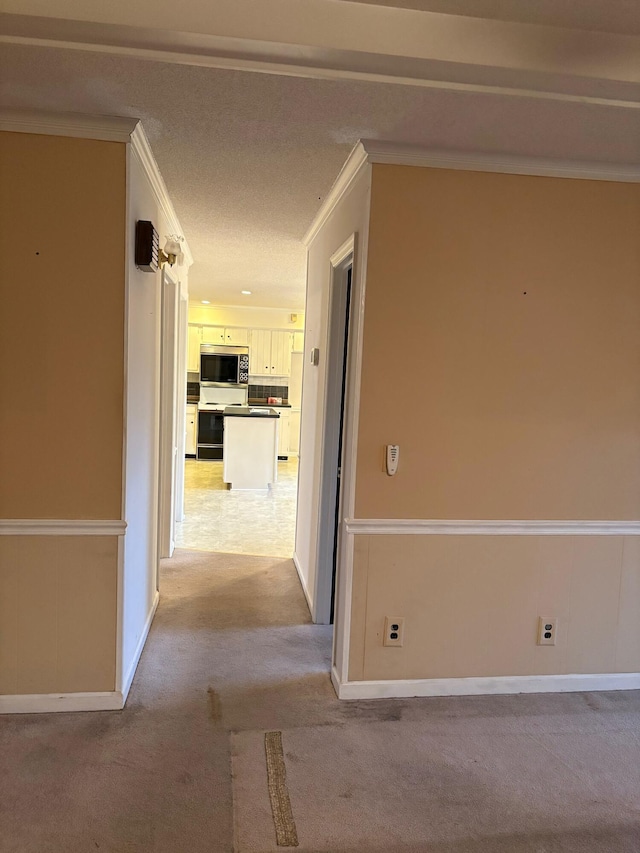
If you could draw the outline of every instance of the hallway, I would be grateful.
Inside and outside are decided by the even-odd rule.
[[[296,720],[320,722],[340,706],[328,679],[331,628],[312,625],[291,560],[179,551],[173,559],[162,562],[161,601],[124,711],[0,717],[0,853],[88,853],[220,853],[232,850],[232,811],[229,730],[296,725]]]
[[[312,625],[291,560],[181,551],[162,565],[160,605],[124,711],[4,717],[1,721],[0,853],[219,853],[277,851],[266,783],[264,731],[282,731],[288,785],[301,851],[472,853],[569,853],[631,853],[640,849],[637,793],[640,788],[640,694],[634,692],[338,702],[328,678],[332,628]]]

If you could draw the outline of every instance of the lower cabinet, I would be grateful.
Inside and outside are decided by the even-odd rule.
[[[186,409],[185,445],[185,456],[195,456],[197,448],[197,428],[198,406],[195,404],[187,404]]]
[[[288,459],[290,452],[290,435],[291,409],[288,407],[281,408],[276,406],[271,407],[280,415],[278,426],[278,458],[283,459]]]
[[[298,455],[299,451],[300,437],[300,433],[301,413],[299,408],[292,408],[291,413],[290,429],[289,450],[291,454]]]

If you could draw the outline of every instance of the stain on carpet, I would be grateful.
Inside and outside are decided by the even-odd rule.
[[[282,741],[282,733],[278,731],[266,732],[264,737],[267,771],[268,789],[276,835],[277,845],[285,847],[298,847],[298,842],[297,832],[286,782],[286,771]]]
[[[207,691],[209,697],[210,717],[214,722],[220,722],[222,718],[221,704],[219,695],[213,688],[209,687]]]

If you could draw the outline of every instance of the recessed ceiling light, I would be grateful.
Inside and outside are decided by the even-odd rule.
[[[201,300],[202,304],[210,304],[210,301],[208,300]]]
[[[252,293],[251,291],[247,290],[243,290],[240,292],[244,295],[251,295]]]

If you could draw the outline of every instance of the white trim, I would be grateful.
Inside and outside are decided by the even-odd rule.
[[[309,246],[357,177],[362,169],[368,163],[368,155],[360,141],[353,148],[313,221],[303,238],[304,245]]]
[[[6,131],[61,136],[128,143],[138,122],[137,118],[113,116],[89,115],[70,113],[41,112],[32,110],[2,109],[0,113],[0,130]]]
[[[362,371],[369,233],[369,226],[371,207],[371,181],[369,180],[366,196],[365,225],[355,247],[352,278],[353,282],[351,308],[352,316],[351,339],[353,360],[348,372],[345,406],[346,429],[343,438],[344,446],[342,476],[345,515],[351,517],[355,511],[356,479],[355,459],[357,459]],[[333,635],[332,662],[339,667],[342,679],[348,680],[350,650],[354,552],[354,538],[348,535],[345,526],[340,541],[340,552],[338,556],[335,603],[335,623]],[[338,640],[341,644],[342,650],[340,661],[337,660]]]
[[[116,690],[122,693],[123,659],[123,640],[124,608],[124,565],[125,543],[124,537],[118,538],[117,559],[117,576],[116,599],[116,644],[115,653],[116,657],[115,680]]]
[[[156,590],[151,608],[146,621],[137,646],[122,685],[123,707],[127,699],[138,664],[143,650],[159,603],[160,595],[158,590]]]
[[[159,485],[158,516],[158,549],[160,558],[170,558],[173,554],[175,543],[175,520],[176,478],[178,443],[178,407],[185,413],[186,407],[178,402],[186,399],[186,389],[179,396],[180,375],[177,367],[180,360],[179,341],[180,284],[169,268],[164,267],[161,274],[161,281],[160,386]]]
[[[560,160],[504,154],[496,154],[481,152],[466,152],[438,149],[428,149],[399,143],[362,139],[354,146],[331,189],[303,238],[303,243],[309,246],[362,169],[366,164],[387,164],[513,174],[622,182],[640,182],[640,165],[633,163],[614,163]]]
[[[337,268],[351,257],[352,264],[355,253],[356,236],[353,232],[349,237],[333,254],[330,258],[330,263],[333,268]]]
[[[585,521],[513,520],[470,520],[388,519],[350,519],[345,520],[346,532],[350,534],[385,535],[577,535],[640,535],[640,521]]]
[[[606,691],[617,690],[640,690],[640,673],[568,674],[556,675],[505,676],[374,681],[341,682],[335,666],[330,675],[339,699],[361,699],[396,698],[534,693]]]
[[[310,613],[313,614],[313,603],[309,593],[305,578],[301,568],[297,554],[294,552],[292,559],[298,575],[303,592],[305,596]]]
[[[636,163],[615,163],[562,160],[480,152],[464,152],[422,148],[405,144],[364,139],[359,142],[367,162],[374,164],[388,164],[514,174],[623,182],[640,182],[640,165]]]
[[[12,695],[0,695],[0,714],[23,714],[90,711],[121,710],[124,706],[124,699],[122,693],[115,691],[107,692],[90,692]]]
[[[338,576],[336,580],[336,603],[335,622],[333,636],[332,661],[337,674],[346,680],[348,679],[350,650],[354,565],[354,537],[346,535],[342,536],[338,568]],[[342,654],[339,661],[337,656],[338,640],[339,636],[342,646]]]
[[[34,536],[38,535],[59,536],[124,536],[127,524],[124,520],[46,519],[0,519],[0,535],[15,536]]]
[[[183,232],[164,181],[159,169],[143,127],[139,122],[130,134],[131,149],[135,154],[150,183],[155,196],[167,220],[172,233],[183,236]],[[182,244],[182,249],[185,259],[185,265],[188,267],[192,265],[193,259],[185,238]],[[161,234],[161,245],[165,244]]]
[[[61,113],[45,111],[2,109],[0,113],[0,130],[18,132],[62,136],[129,143],[136,154],[141,165],[150,182],[157,200],[167,218],[171,232],[180,235],[184,234],[141,123],[137,118]],[[181,244],[187,267],[193,263],[193,258],[186,240]]]
[[[341,526],[336,529],[336,506],[340,504],[341,514],[345,511],[345,488],[338,489],[337,470],[345,461],[344,442],[349,385],[349,371],[353,348],[350,341],[353,318],[350,311],[347,328],[347,269],[352,266],[351,295],[355,290],[355,256],[357,244],[357,236],[353,232],[330,257],[330,270],[328,317],[324,349],[326,353],[323,394],[323,427],[320,460],[320,495],[317,519],[317,536],[315,565],[313,622],[327,625],[331,622],[334,547],[340,549],[340,541],[343,534]],[[337,456],[343,428],[343,448],[342,457]],[[343,376],[347,380],[342,401]],[[340,418],[342,402],[344,406],[344,417]],[[345,344],[347,361],[344,365]]]

